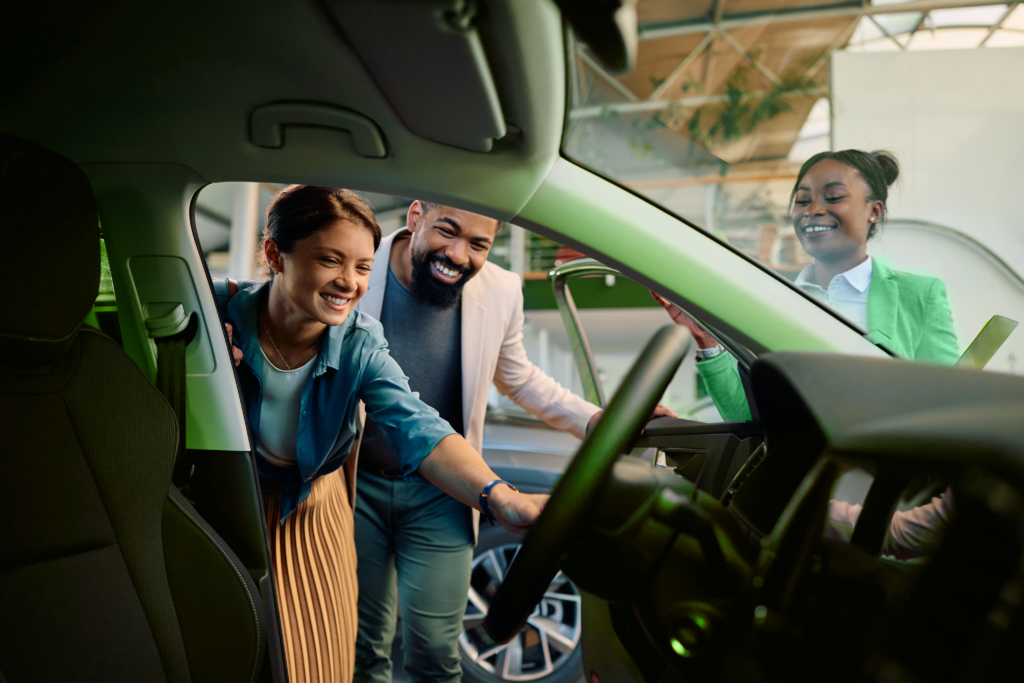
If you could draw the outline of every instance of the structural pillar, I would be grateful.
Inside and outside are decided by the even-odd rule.
[[[234,201],[231,219],[231,233],[229,251],[229,277],[240,280],[252,279],[255,270],[256,252],[258,242],[259,224],[258,216],[259,210],[259,183],[236,183]]]

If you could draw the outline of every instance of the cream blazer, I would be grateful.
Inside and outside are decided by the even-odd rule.
[[[481,453],[489,387],[493,383],[499,392],[533,415],[557,429],[569,432],[582,439],[589,420],[600,408],[566,389],[528,360],[522,339],[524,321],[522,284],[519,276],[488,261],[482,269],[464,285],[462,300],[462,381],[463,423],[468,443]],[[403,239],[410,233],[404,228],[383,239],[375,255],[367,292],[356,308],[379,320],[386,288],[391,248],[396,238]],[[350,460],[353,480],[358,452],[355,445]],[[479,513],[474,510],[474,530],[478,527]]]

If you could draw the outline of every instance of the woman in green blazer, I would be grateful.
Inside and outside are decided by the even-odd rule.
[[[815,261],[797,277],[796,284],[867,330],[871,339],[902,358],[950,364],[958,358],[959,349],[943,282],[938,279],[894,270],[867,255],[866,244],[885,220],[888,190],[900,172],[896,159],[888,153],[846,150],[817,154],[802,165],[791,196],[791,218],[799,241]],[[698,344],[698,369],[721,415],[727,421],[752,419],[734,358],[684,312],[655,293],[674,321],[689,328]]]

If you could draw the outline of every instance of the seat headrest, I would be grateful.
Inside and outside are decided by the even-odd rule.
[[[53,364],[74,341],[79,327],[96,299],[100,277],[99,225],[91,185],[82,171],[69,160],[22,139],[0,134],[0,238],[5,247],[0,263],[0,278],[4,293],[4,311],[0,318],[0,367],[9,371],[39,371]]]

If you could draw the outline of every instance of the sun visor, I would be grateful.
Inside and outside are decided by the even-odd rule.
[[[506,128],[502,108],[476,25],[477,17],[472,4],[461,0],[328,0],[328,7],[405,125],[413,132],[426,139],[469,150],[483,152],[490,151],[494,140],[505,136]]]

